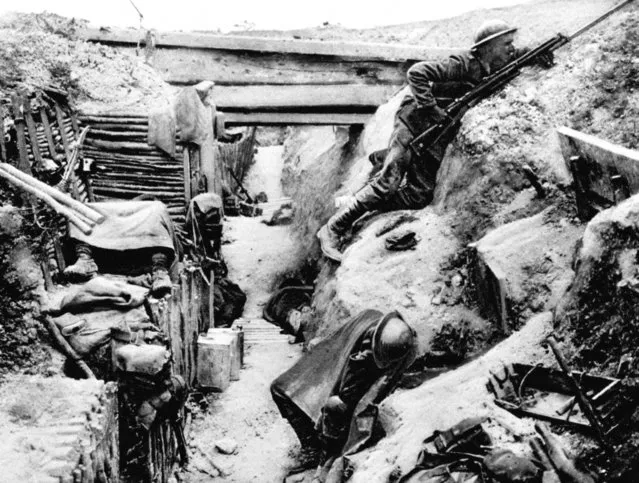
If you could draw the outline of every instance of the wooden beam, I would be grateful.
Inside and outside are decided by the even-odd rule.
[[[629,149],[598,138],[566,127],[559,127],[558,131],[562,153],[567,166],[572,173],[575,180],[577,205],[580,218],[587,220],[602,208],[615,204],[626,198],[639,192],[639,151]]]
[[[226,119],[226,124],[231,126],[248,125],[294,125],[298,124],[309,125],[339,125],[364,124],[371,118],[372,114],[332,113],[290,113],[274,112],[236,113],[231,112],[225,113]]]
[[[415,61],[394,62],[365,59],[359,61],[337,58],[329,59],[319,56],[294,56],[277,53],[269,53],[209,50],[179,47],[170,49],[156,48],[147,61],[154,69],[158,71],[166,82],[174,84],[191,85],[204,80],[212,80],[218,85],[319,84],[381,84],[400,85],[406,82],[406,71]],[[133,52],[135,48],[124,45],[119,50]]]
[[[582,148],[587,150],[597,157],[604,158],[612,162],[617,158],[626,159],[634,163],[638,163],[636,167],[639,167],[639,151],[626,148],[601,139],[572,129],[567,127],[561,127],[556,130],[560,135],[572,139],[577,142]]]
[[[343,85],[295,85],[263,86],[216,86],[213,90],[213,98],[216,105],[220,110],[231,109],[246,109],[251,110],[267,108],[315,107],[332,106],[378,106],[384,103],[399,89],[392,85],[366,85],[347,84]]]
[[[315,55],[348,58],[360,58],[391,61],[418,60],[443,57],[463,51],[463,49],[435,48],[405,44],[395,44],[360,42],[326,41],[257,37],[230,35],[225,36],[201,33],[163,32],[154,32],[154,47],[179,47],[203,49],[308,55]],[[136,45],[140,42],[144,43],[146,34],[138,30],[110,28],[106,29],[87,28],[79,34],[81,38],[95,42]]]

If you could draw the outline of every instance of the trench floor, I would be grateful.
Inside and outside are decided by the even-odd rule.
[[[269,388],[272,380],[292,365],[301,354],[301,345],[289,344],[288,336],[280,333],[279,328],[261,319],[262,308],[272,293],[273,282],[277,275],[286,271],[294,265],[295,243],[286,226],[265,226],[258,218],[230,217],[225,220],[225,238],[231,242],[222,246],[223,254],[229,268],[229,278],[240,286],[248,295],[244,312],[245,350],[244,365],[238,381],[233,381],[226,392],[208,395],[209,406],[206,412],[195,417],[189,437],[191,460],[187,470],[180,473],[181,481],[196,482],[216,480],[242,483],[247,482],[281,482],[293,460],[291,456],[300,447],[296,436],[271,399]],[[220,453],[215,444],[222,439],[230,439],[238,445],[235,453],[228,455]]]

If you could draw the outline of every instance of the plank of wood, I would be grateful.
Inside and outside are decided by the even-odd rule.
[[[77,116],[74,111],[70,114],[71,122],[75,136],[75,137],[79,137],[80,131]]]
[[[79,118],[80,122],[91,124],[110,123],[116,123],[122,125],[141,125],[148,126],[148,118],[134,117],[122,117],[85,115],[81,115]]]
[[[145,135],[148,131],[148,125],[141,125],[119,124],[117,119],[113,119],[113,121],[109,123],[100,123],[100,124],[88,122],[80,121],[85,125],[89,125],[94,126],[102,130],[107,130],[113,132],[136,132],[141,133]]]
[[[385,60],[414,60],[445,56],[464,51],[466,49],[454,48],[435,48],[416,45],[358,42],[303,40],[282,38],[272,38],[229,35],[224,36],[204,33],[154,32],[154,47],[181,47],[203,49],[281,53],[307,55],[333,56],[347,58],[363,58]],[[107,30],[88,28],[80,32],[80,37],[92,41],[104,43],[137,45],[145,37],[140,31],[111,28]]]
[[[59,132],[62,139],[65,155],[66,160],[68,163],[71,159],[71,153],[68,136],[66,131],[64,128],[65,122],[65,118],[63,114],[62,110],[59,105],[55,103],[54,107],[56,118],[59,128]]]
[[[226,52],[184,48],[157,49],[149,60],[150,64],[159,72],[165,81],[174,84],[191,85],[207,79],[213,81],[218,85],[312,84],[319,85],[350,84],[394,85],[399,86],[406,82],[406,71],[416,61],[407,61],[400,63],[368,60],[352,61],[337,59],[328,62],[325,58],[307,56],[290,58],[278,54],[247,52]],[[119,50],[133,53],[134,48],[123,47]]]
[[[578,203],[584,203],[588,204],[597,203],[596,197],[616,203],[629,196],[639,192],[639,151],[628,149],[593,136],[565,127],[560,127],[557,131],[559,135],[561,148],[567,166],[573,173],[577,185],[581,187],[582,194],[578,194]],[[579,160],[578,164],[573,160]]]
[[[185,150],[183,154],[183,184],[185,196],[185,202],[188,206],[192,198],[191,185],[190,179],[191,175],[190,174],[191,170],[190,161],[189,151]]]
[[[147,153],[163,153],[159,149],[154,146],[149,146],[146,141],[140,143],[124,141],[110,141],[102,140],[90,137],[87,137],[84,142],[89,146],[110,151],[123,152],[138,152],[142,154]]]
[[[46,140],[51,158],[55,159],[57,155],[55,144],[53,138],[50,124],[46,110],[43,106],[40,109],[40,115]]]
[[[23,112],[25,120],[27,126],[27,130],[32,151],[37,169],[43,167],[43,161],[37,139],[37,133],[36,126],[31,113],[31,106],[30,101],[27,97],[23,97]]]
[[[378,106],[384,103],[399,89],[393,85],[342,84],[344,85],[296,85],[216,86],[212,91],[216,106],[221,110],[237,108],[252,110],[266,108],[316,107],[331,106]]]
[[[4,132],[2,132],[0,136],[0,160],[3,162],[7,162],[7,154],[4,139]],[[4,123],[5,115],[5,110],[4,106],[0,103],[0,118]]]
[[[31,168],[28,157],[25,132],[25,122],[23,113],[22,100],[20,96],[14,92],[11,95],[11,100],[16,132],[19,156],[18,167],[21,171],[31,174]]]
[[[372,114],[330,113],[290,113],[274,112],[236,113],[232,112],[227,114],[227,125],[233,126],[250,125],[295,125],[299,124],[306,125],[341,125],[364,124],[371,118]]]

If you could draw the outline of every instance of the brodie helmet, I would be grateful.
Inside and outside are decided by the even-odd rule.
[[[495,19],[486,21],[479,27],[474,36],[474,43],[471,48],[471,51],[475,51],[479,47],[486,44],[492,40],[501,36],[517,31],[517,28],[512,28],[504,21]]]
[[[372,348],[374,361],[379,368],[383,369],[406,357],[414,357],[415,349],[416,335],[414,331],[397,311],[388,313],[381,319],[377,326],[373,335]]]

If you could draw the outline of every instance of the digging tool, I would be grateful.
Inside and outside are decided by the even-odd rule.
[[[634,0],[625,0],[572,34],[567,36],[560,33],[551,38],[535,48],[527,52],[486,78],[474,88],[460,98],[451,103],[445,110],[448,118],[438,123],[433,125],[419,135],[410,143],[410,147],[419,158],[429,154],[430,146],[436,144],[451,132],[468,110],[483,100],[502,90],[508,83],[520,74],[522,67],[529,66],[547,57],[557,49],[568,43],[633,1]]]

